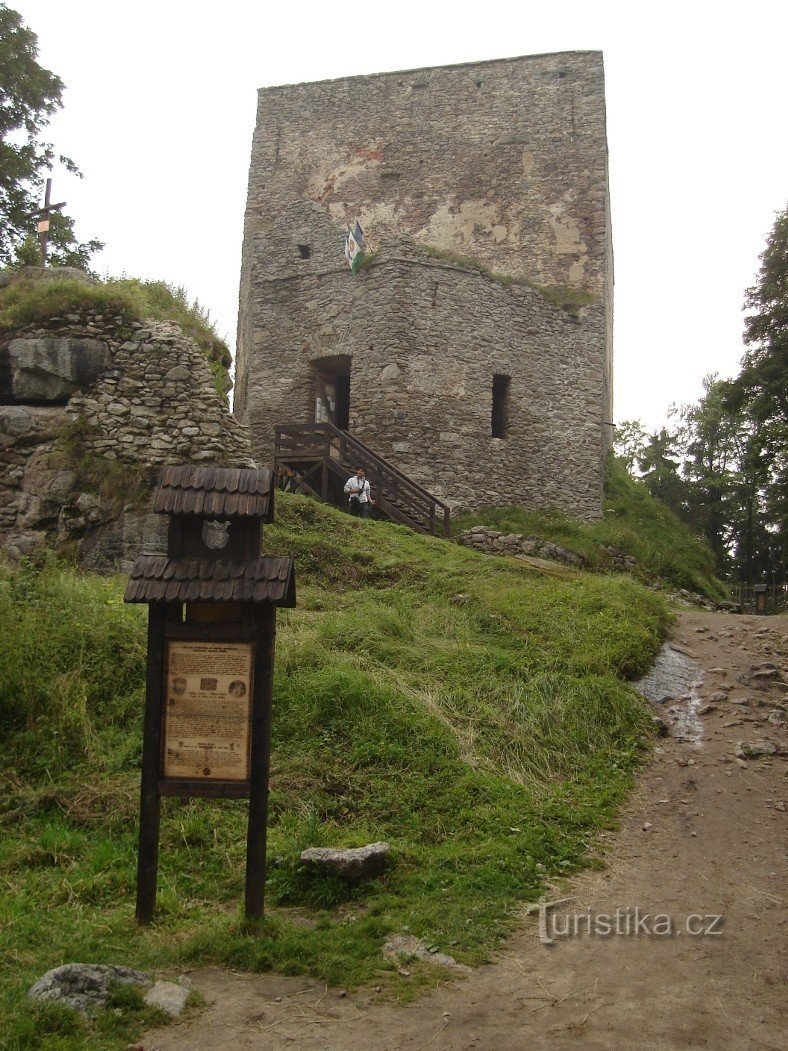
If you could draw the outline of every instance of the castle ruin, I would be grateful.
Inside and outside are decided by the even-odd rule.
[[[612,262],[602,53],[598,52],[569,52],[261,89],[252,152],[242,261],[235,411],[251,430],[253,454],[262,463],[272,460],[275,424],[326,420],[354,435],[454,508],[510,504],[557,507],[589,519],[601,515],[603,462],[611,438]],[[358,218],[374,250],[358,274],[349,271],[342,252],[345,230]]]

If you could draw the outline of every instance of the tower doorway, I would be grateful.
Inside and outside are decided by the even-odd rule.
[[[342,430],[348,430],[350,417],[350,367],[351,359],[349,355],[338,355],[322,358],[315,362],[315,423],[327,422]]]

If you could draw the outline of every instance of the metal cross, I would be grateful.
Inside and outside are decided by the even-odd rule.
[[[47,249],[49,236],[51,212],[60,211],[68,202],[61,202],[53,205],[50,201],[52,179],[48,177],[46,184],[44,207],[28,214],[27,218],[37,219],[37,231],[40,237],[41,251],[41,268],[46,268]]]

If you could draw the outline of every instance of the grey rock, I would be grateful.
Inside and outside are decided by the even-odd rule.
[[[390,958],[419,959],[462,973],[471,974],[471,968],[466,965],[457,962],[451,955],[442,953],[438,950],[437,946],[431,945],[423,940],[411,935],[393,935],[388,938],[383,948],[384,955]]]
[[[29,555],[37,548],[43,545],[46,539],[46,533],[42,531],[28,531],[23,533],[14,533],[8,536],[4,542],[3,549],[12,559],[17,560]]]
[[[166,380],[181,382],[179,381],[187,381],[191,379],[191,374],[188,368],[182,365],[176,365],[165,373]]]
[[[753,742],[746,743],[742,741],[738,742],[736,753],[738,758],[758,758],[774,756],[783,754],[783,751],[774,743],[766,739],[760,739]]]
[[[17,405],[0,405],[0,446],[7,444],[4,440],[5,436],[17,446],[24,446],[48,440],[54,437],[65,420],[64,411],[61,407]]]
[[[332,848],[316,847],[305,849],[300,856],[302,861],[313,871],[336,876],[350,883],[376,875],[387,865],[391,849],[387,842],[377,842],[360,848],[353,848],[342,850]]]
[[[153,981],[150,975],[123,966],[70,963],[46,972],[27,992],[31,999],[49,1002],[58,1002],[84,1013],[106,1006],[112,987],[117,984],[146,985]]]
[[[655,728],[659,737],[665,737],[669,735],[669,728],[666,722],[660,716],[652,716],[651,721]]]
[[[0,399],[13,402],[66,402],[76,391],[87,388],[97,379],[108,363],[109,349],[105,342],[92,339],[59,336],[51,337],[13,339],[0,353],[0,377],[6,376],[0,387]]]
[[[189,989],[180,984],[164,981],[157,981],[144,997],[144,1002],[149,1006],[160,1009],[173,1018],[179,1017],[185,1008],[189,993]]]

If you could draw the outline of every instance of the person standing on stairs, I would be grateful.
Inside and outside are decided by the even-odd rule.
[[[365,519],[369,518],[371,508],[375,503],[371,493],[370,483],[366,478],[364,468],[358,467],[356,474],[348,479],[344,487],[344,492],[348,495],[350,513]]]

